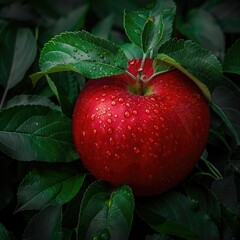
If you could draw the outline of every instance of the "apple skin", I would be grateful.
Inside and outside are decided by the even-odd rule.
[[[210,117],[208,103],[201,91],[192,80],[178,70],[174,69],[153,78],[146,86],[145,95],[138,95],[131,92],[137,82],[126,74],[92,80],[88,82],[76,101],[73,117],[73,137],[76,150],[87,169],[98,179],[105,180],[113,186],[118,186],[124,184],[131,186],[135,195],[155,195],[166,191],[180,183],[190,172],[196,164],[206,146],[210,124]],[[129,60],[128,71],[136,76],[142,59]],[[153,59],[146,59],[144,66],[143,74],[148,78],[153,74]]]

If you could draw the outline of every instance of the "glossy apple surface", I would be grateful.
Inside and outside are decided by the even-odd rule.
[[[86,168],[98,179],[104,180],[115,186],[126,184],[130,185],[135,195],[153,195],[161,193],[175,186],[183,180],[195,166],[206,146],[210,122],[208,103],[199,88],[186,75],[175,69],[157,76],[147,83],[141,95],[137,92],[136,82],[126,74],[90,80],[78,98],[75,107],[73,117],[73,135],[75,147]],[[147,59],[144,66],[143,75],[146,80],[153,74],[152,59]],[[129,61],[129,71],[136,77],[141,59]]]

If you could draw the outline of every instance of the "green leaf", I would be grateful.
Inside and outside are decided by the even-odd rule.
[[[215,18],[209,13],[203,9],[199,8],[197,9],[193,9],[188,12],[185,22],[181,17],[178,18],[177,25],[178,29],[183,35],[197,43],[210,51],[215,54],[218,58],[222,58],[225,50],[225,37],[221,28]]]
[[[72,114],[75,103],[77,98],[85,83],[85,78],[78,74],[74,72],[59,72],[61,73],[56,73],[51,75],[51,77],[52,78],[48,77],[47,78],[48,83],[58,100],[60,104],[63,114],[64,112],[67,116],[72,117]]]
[[[147,53],[153,50],[160,41],[162,37],[163,33],[163,27],[164,29],[163,21],[161,15],[156,15],[155,17],[149,16],[144,26],[142,34],[142,44],[143,52],[146,53]]]
[[[193,201],[186,197],[186,196],[176,192],[169,192],[158,197],[147,199],[141,202],[137,206],[137,212],[142,219],[148,224],[156,231],[160,233],[173,235],[187,240],[197,240],[204,239],[219,240],[219,235],[218,230],[215,224],[211,220],[207,214],[201,211],[196,209]]]
[[[67,32],[55,37],[46,44],[42,50],[39,61],[41,72],[31,75],[32,80],[36,83],[38,79],[50,73],[65,71],[74,71],[88,78],[96,78],[124,73],[127,66],[127,58],[118,46],[111,42],[110,41],[98,38],[85,31],[78,32]]]
[[[11,240],[12,239],[9,232],[8,231],[0,222],[0,239],[3,240]]]
[[[9,108],[14,106],[31,105],[40,105],[50,107],[50,108],[58,110],[59,108],[58,106],[54,104],[51,100],[44,96],[36,95],[27,95],[23,94],[21,95],[17,95],[11,99],[7,102],[5,108]]]
[[[158,0],[152,5],[149,5],[145,8],[141,10],[135,11],[129,11],[125,10],[124,15],[124,25],[125,31],[130,40],[139,47],[142,48],[145,53],[149,52],[155,48],[156,46],[160,46],[170,38],[172,31],[172,24],[176,9],[176,7],[173,1],[166,0],[162,1]]]
[[[215,180],[212,184],[211,189],[216,195],[219,200],[235,214],[239,216],[240,216],[240,211],[237,196],[236,186],[234,176],[233,174],[229,176],[224,178],[224,179]]]
[[[108,239],[112,239],[117,240],[128,239],[129,234],[131,227],[133,215],[134,203],[133,196],[131,190],[128,186],[123,186],[117,189],[112,192],[110,192],[102,182],[95,182],[90,185],[86,192],[82,201],[81,206],[79,218],[79,223],[77,229],[77,239],[96,239],[102,239],[104,234]]]
[[[59,19],[51,30],[52,36],[59,34],[62,32],[67,31],[76,31],[81,29],[84,27],[86,16],[87,13],[89,8],[88,5],[85,5],[78,8],[77,8],[70,12],[69,13],[68,15],[63,17]]]
[[[239,33],[240,31],[240,23],[239,25],[240,17],[239,13],[240,5],[240,4],[238,0],[230,0],[226,1],[220,0],[209,0],[204,2],[203,8],[210,12],[217,20],[221,27],[224,31],[226,33]]]
[[[240,39],[238,39],[228,50],[225,56],[223,64],[223,71],[226,72],[231,73],[240,74]]]
[[[240,140],[238,135],[233,125],[223,109],[222,109],[216,104],[212,103],[210,106],[211,108],[218,116],[222,121],[222,123],[226,129],[227,134],[228,134],[232,137],[233,141],[233,146],[240,144]]]
[[[157,57],[154,61],[154,68],[155,70],[159,63],[162,64],[162,61],[171,65],[175,67],[181,71],[193,80],[198,86],[202,91],[206,97],[210,100],[210,94],[209,90],[212,91],[216,86],[225,84],[223,79],[221,65],[217,58],[207,50],[201,47],[195,43],[189,40],[186,41],[182,40],[171,39],[166,43],[159,48],[159,53]]]
[[[11,108],[5,109],[0,112],[0,148],[4,153],[13,158],[18,160],[27,161],[63,162],[75,161],[78,157],[73,147],[72,138],[71,120],[69,119],[58,111],[53,110],[48,107],[37,105],[26,105],[24,106],[16,106]]]
[[[21,183],[17,193],[18,197],[18,207],[17,211],[30,210],[39,210],[44,208],[49,205],[59,204],[62,205],[70,201],[74,197],[76,196],[82,185],[84,180],[84,175],[79,173],[80,172],[70,169],[53,169],[35,169],[30,171]]]
[[[120,46],[122,50],[126,56],[128,60],[139,58],[142,58],[142,51],[140,47],[139,49],[139,47],[132,43],[126,43]]]
[[[37,48],[35,39],[30,29],[24,28],[20,28],[16,30],[13,28],[6,28],[1,32],[0,37],[0,56],[1,54],[0,63],[0,71],[1,73],[0,84],[5,87],[5,91],[7,91],[13,87],[22,80],[26,72],[34,61],[36,54]]]
[[[62,217],[62,211],[61,206],[57,205],[53,205],[55,206],[49,206],[44,209],[34,216],[30,221],[25,229],[23,236],[23,240],[48,240],[52,239],[61,240],[63,236],[61,225]]]
[[[94,26],[92,30],[92,34],[101,38],[105,39],[109,39],[110,35],[114,22],[114,14],[111,13],[111,14],[99,22]]]

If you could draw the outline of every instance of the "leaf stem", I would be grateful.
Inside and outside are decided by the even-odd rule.
[[[125,71],[127,75],[128,75],[136,81],[137,81],[137,78],[131,73],[127,70]]]
[[[2,108],[4,103],[8,92],[8,88],[5,88],[1,101],[0,106],[0,111]]]

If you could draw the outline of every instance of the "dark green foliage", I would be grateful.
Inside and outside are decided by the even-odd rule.
[[[119,1],[101,0],[50,0],[34,1],[11,0],[0,0],[0,240],[20,239],[27,240],[69,240],[82,239],[105,240],[125,240],[134,238],[140,240],[227,240],[240,239],[240,81],[240,3],[236,0],[198,0],[194,1],[180,0],[157,0],[153,3],[142,0],[125,0]],[[96,181],[82,166],[72,143],[71,117],[76,99],[88,79],[125,73],[127,66],[127,59],[150,57],[155,59],[154,66],[155,74],[175,67],[192,78],[209,98],[211,92],[211,125],[207,147],[197,165],[188,177],[175,188],[161,195],[153,197],[134,197],[130,188],[125,185],[118,188],[113,188],[103,182]],[[34,81],[34,87],[29,75]]]

